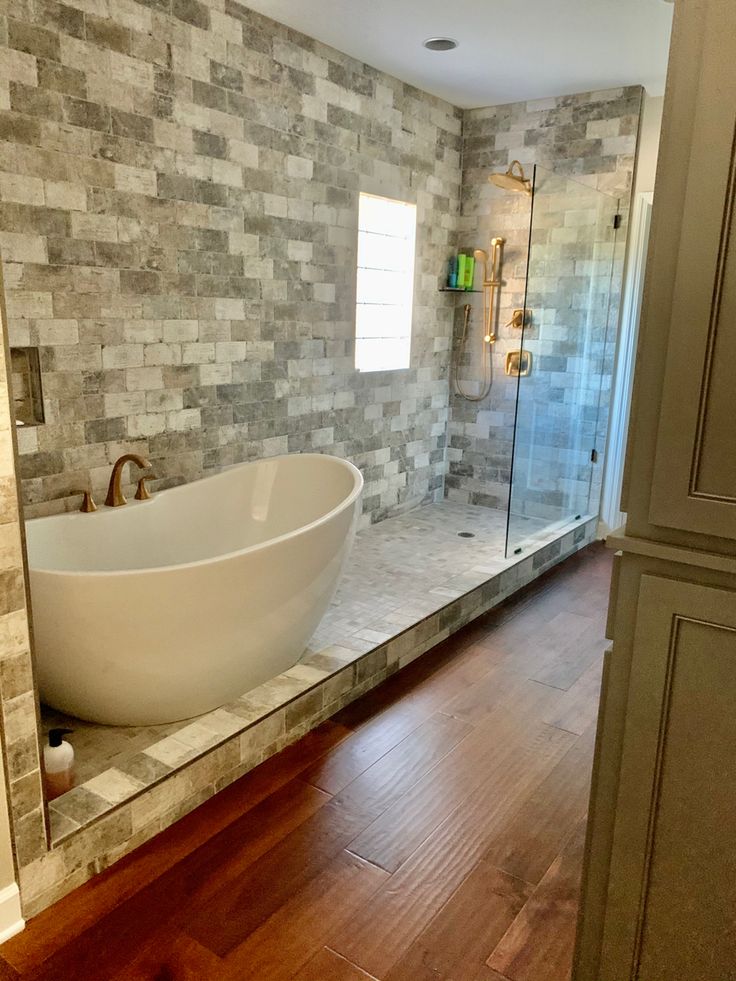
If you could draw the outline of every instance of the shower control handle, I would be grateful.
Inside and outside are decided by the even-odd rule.
[[[79,510],[83,513],[92,513],[96,511],[97,507],[94,501],[91,491],[87,489],[74,489],[69,492],[69,496],[83,495],[83,500]]]

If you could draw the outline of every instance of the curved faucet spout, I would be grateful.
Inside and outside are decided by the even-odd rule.
[[[116,507],[125,505],[127,502],[122,492],[121,486],[122,478],[122,472],[125,465],[130,462],[135,464],[141,469],[148,469],[152,466],[149,461],[143,457],[137,454],[129,453],[118,458],[114,464],[105,501],[105,506]]]

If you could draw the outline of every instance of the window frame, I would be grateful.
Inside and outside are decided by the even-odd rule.
[[[366,189],[359,192],[357,230],[356,279],[354,333],[354,370],[362,374],[410,370],[413,344],[413,332],[417,266],[418,204],[401,196]],[[403,274],[407,277],[401,286],[406,292],[407,302],[393,304],[386,302],[385,306],[403,312],[403,327],[407,333],[397,333],[384,338],[359,333],[361,308],[372,305],[363,299],[360,291],[361,281],[361,271]],[[383,234],[397,242],[409,243],[410,259],[405,268],[381,268],[361,265],[362,235]],[[406,209],[411,213],[411,234],[403,236],[362,228],[363,201],[372,199]],[[367,360],[360,361],[361,341],[371,341],[406,342],[406,352],[400,363],[380,364],[373,368]]]

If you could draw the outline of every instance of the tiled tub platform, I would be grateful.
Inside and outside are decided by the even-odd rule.
[[[504,558],[505,512],[443,501],[385,521],[360,533],[336,597],[300,663],[241,698],[197,719],[160,727],[128,728],[94,726],[44,710],[43,727],[64,723],[75,729],[80,778],[85,781],[49,805],[52,851],[23,870],[27,915],[40,910],[165,827],[234,780],[306,732],[593,539],[597,521],[588,519],[543,535],[533,525],[522,555]]]

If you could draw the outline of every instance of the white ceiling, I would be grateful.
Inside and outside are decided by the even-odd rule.
[[[640,83],[653,95],[663,94],[673,7],[663,0],[244,0],[249,7],[461,107],[477,107]],[[423,49],[422,41],[431,36],[450,36],[460,43],[456,50],[442,54]]]

